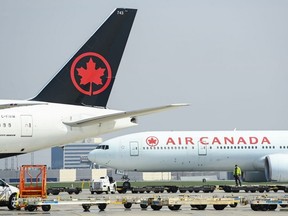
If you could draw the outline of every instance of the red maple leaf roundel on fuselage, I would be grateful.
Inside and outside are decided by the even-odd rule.
[[[71,79],[73,83],[77,90],[84,94],[91,96],[96,95],[104,91],[110,85],[112,76],[111,68],[109,64],[105,58],[101,55],[97,53],[92,52],[88,52],[80,55],[74,60],[71,66],[70,73]]]
[[[158,145],[159,141],[157,137],[153,136],[149,136],[146,140],[146,144],[150,146],[150,147],[154,147]]]

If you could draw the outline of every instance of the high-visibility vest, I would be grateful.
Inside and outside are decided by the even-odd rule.
[[[233,175],[241,175],[241,171],[240,167],[238,167],[234,169]]]

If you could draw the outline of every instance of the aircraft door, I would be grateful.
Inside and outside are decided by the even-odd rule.
[[[201,156],[206,156],[207,154],[207,145],[204,145],[199,142],[198,143],[198,155]]]
[[[32,116],[30,115],[21,115],[21,137],[32,137],[33,133],[33,125]]]
[[[131,141],[130,144],[130,156],[139,156],[139,143],[136,141]]]

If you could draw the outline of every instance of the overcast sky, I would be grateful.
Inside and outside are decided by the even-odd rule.
[[[71,56],[91,35],[116,7],[138,8],[138,12],[122,59],[108,105],[111,109],[130,110],[181,102],[190,103],[189,107],[139,118],[139,126],[104,136],[104,139],[128,133],[152,130],[234,130],[265,130],[288,129],[288,23],[288,1],[266,0],[243,0],[239,1],[227,0],[148,0],[144,1],[128,0],[87,0],[83,1],[75,0],[48,1],[30,0],[25,1],[1,0],[0,5],[0,99],[26,99],[36,95],[65,63]],[[43,153],[34,153],[40,157]]]

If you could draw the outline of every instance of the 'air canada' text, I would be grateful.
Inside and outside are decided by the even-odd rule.
[[[211,145],[217,144],[221,145],[223,144],[227,145],[232,144],[232,145],[237,144],[250,144],[254,145],[261,144],[271,144],[271,143],[268,137],[264,136],[265,137],[202,137],[195,139],[192,138],[194,137],[168,137],[166,144],[167,145],[187,145],[191,144],[194,145],[198,143],[201,144],[206,145],[213,144]]]

